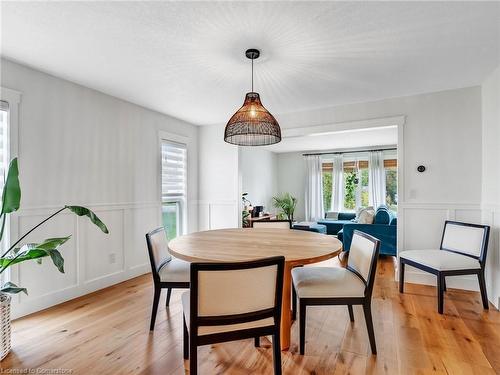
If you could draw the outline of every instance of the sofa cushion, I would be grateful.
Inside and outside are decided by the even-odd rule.
[[[337,234],[337,238],[341,241],[343,241],[343,227]]]
[[[328,211],[330,212],[326,212],[325,217],[325,219],[336,220],[338,220],[339,212],[338,212]]]
[[[339,220],[349,221],[355,218],[356,217],[356,213],[352,212],[339,212],[338,219]]]
[[[373,224],[374,220],[375,210],[371,207],[367,207],[359,210],[356,218],[356,222],[360,224]]]
[[[397,217],[394,216],[391,221],[390,224],[390,225],[397,226]]]
[[[381,204],[376,211],[374,219],[373,224],[383,224],[388,225],[391,221],[393,216],[391,211],[385,206]]]

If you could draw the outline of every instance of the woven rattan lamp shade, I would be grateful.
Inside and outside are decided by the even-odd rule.
[[[246,94],[245,100],[243,105],[230,119],[226,126],[225,131],[224,140],[229,143],[237,145],[248,146],[258,146],[275,144],[281,141],[281,131],[278,123],[272,115],[262,104],[258,93],[252,92]]]

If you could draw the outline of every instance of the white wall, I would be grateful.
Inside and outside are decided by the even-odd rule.
[[[487,269],[486,274],[489,298],[499,309],[500,305],[500,242],[499,238],[500,224],[500,170],[499,166],[500,156],[500,66],[487,77],[482,86],[482,134],[483,148],[482,152],[483,164],[482,202],[483,206],[483,221],[492,226],[491,236],[487,262]]]
[[[240,205],[238,169],[238,147],[223,142],[224,126],[214,125],[212,126],[204,126],[199,128],[199,230],[205,230],[238,227],[240,220]]]
[[[291,152],[289,153],[281,153],[277,155],[278,163],[278,190],[282,192],[288,192],[297,199],[297,205],[294,215],[294,219],[298,221],[305,221],[305,195],[306,173],[306,166],[302,152]]]
[[[338,123],[405,115],[406,119],[403,129],[403,143],[402,168],[404,172],[404,187],[399,196],[399,222],[401,227],[399,239],[399,249],[438,248],[444,220],[453,219],[474,222],[481,222],[481,87],[474,87],[384,100],[374,102],[354,104],[278,116],[278,120],[283,127],[292,128]],[[294,192],[298,198],[303,200],[304,171],[299,167],[299,154],[279,154],[278,161],[279,176],[278,189]],[[434,277],[409,269],[407,280],[428,283],[435,283]],[[466,277],[461,280],[453,279],[449,282],[450,286],[461,286],[477,290],[477,280]],[[426,173],[418,173],[415,168],[422,163],[427,167]],[[299,202],[297,216],[300,220],[303,216],[303,206]]]
[[[191,203],[188,207],[188,231],[196,231],[198,227],[197,207],[198,183],[197,127],[187,123],[6,60],[1,60],[1,86],[21,92],[18,150],[22,189],[22,209],[12,223],[12,234],[22,233],[60,206],[66,204],[82,204],[94,209],[110,229],[110,235],[104,235],[84,219],[67,214],[62,215],[27,239],[35,242],[46,237],[72,235],[71,240],[62,247],[66,273],[61,275],[47,259],[41,266],[31,262],[24,263],[12,272],[14,282],[29,289],[29,297],[21,294],[14,298],[14,316],[25,314],[149,271],[144,233],[160,224],[159,130],[184,136],[188,138],[188,198]]]
[[[272,197],[278,193],[278,171],[277,154],[262,148],[248,147],[239,147],[239,173],[241,181],[241,192],[248,192],[248,199],[255,205],[263,205],[265,211],[274,213],[276,210],[272,204]]]

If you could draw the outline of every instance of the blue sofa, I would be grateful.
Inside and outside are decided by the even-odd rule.
[[[352,219],[355,219],[356,213],[340,212],[338,215],[338,220],[325,219],[317,222],[318,224],[325,225],[327,230],[327,234],[332,235],[338,235],[338,232],[342,230],[343,226],[346,224],[352,223]]]
[[[375,215],[373,224],[360,224],[352,222],[344,224],[342,231],[338,235],[340,240],[342,240],[344,251],[349,251],[351,244],[354,230],[358,230],[371,235],[381,241],[380,254],[396,256],[397,250],[397,216],[385,206],[380,206],[377,210]]]

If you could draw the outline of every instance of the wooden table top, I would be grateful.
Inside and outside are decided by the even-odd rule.
[[[308,231],[270,228],[234,228],[197,232],[178,237],[170,241],[168,245],[171,255],[190,262],[229,262],[246,261],[275,256],[285,256],[285,262],[303,264],[319,262],[337,255],[342,250],[342,243],[335,237]]]

